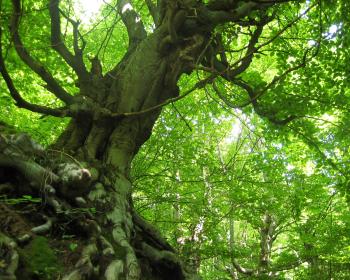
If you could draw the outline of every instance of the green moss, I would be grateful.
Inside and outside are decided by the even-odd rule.
[[[57,274],[59,274],[63,269],[62,265],[59,261],[53,249],[51,249],[47,239],[44,237],[38,236],[33,239],[31,243],[22,250],[21,251],[21,255],[25,269],[31,274],[36,275],[39,279],[43,280],[47,280],[56,279]]]

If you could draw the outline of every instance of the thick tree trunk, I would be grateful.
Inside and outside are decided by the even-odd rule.
[[[65,131],[50,149],[54,151],[62,151],[82,164],[91,174],[91,182],[82,186],[74,186],[75,190],[64,188],[57,193],[59,197],[50,204],[59,213],[76,206],[95,210],[95,214],[88,214],[78,222],[82,235],[75,229],[70,229],[81,241],[78,249],[80,256],[73,268],[65,272],[63,280],[94,279],[191,279],[195,276],[187,271],[170,245],[162,239],[159,233],[134,212],[132,201],[132,185],[129,174],[132,160],[143,143],[149,138],[153,126],[160,113],[160,108],[142,114],[134,113],[146,110],[178,95],[177,81],[182,72],[189,70],[194,62],[181,57],[178,53],[184,50],[175,50],[166,55],[159,52],[159,45],[167,32],[166,28],[159,27],[154,34],[149,36],[134,49],[130,49],[118,66],[104,76],[96,70],[93,80],[80,81],[81,94],[83,101],[116,112],[115,116],[108,116],[97,110],[93,116],[82,114],[72,120]],[[183,52],[183,55],[190,55],[195,58],[200,49],[196,42],[189,42],[190,50]]]
[[[83,53],[85,45],[78,29],[79,23],[67,18],[73,29],[73,46],[67,47],[61,28],[61,14],[66,17],[59,8],[59,0],[49,0],[49,6],[51,46],[58,54],[77,74],[80,93],[74,96],[67,92],[39,60],[35,59],[22,43],[20,27],[23,3],[19,0],[12,0],[12,11],[9,35],[20,59],[46,83],[46,88],[67,105],[61,108],[52,108],[26,102],[16,88],[6,68],[0,31],[0,71],[17,106],[39,113],[61,117],[70,116],[72,120],[65,131],[51,148],[49,157],[32,142],[24,137],[0,137],[0,194],[10,189],[14,182],[2,184],[1,172],[8,171],[20,173],[27,182],[29,191],[43,196],[45,203],[41,219],[29,218],[32,227],[29,234],[21,230],[20,235],[14,230],[5,231],[9,224],[0,225],[0,248],[7,249],[0,254],[5,260],[0,266],[0,277],[14,279],[20,273],[17,268],[23,266],[17,245],[27,241],[34,235],[46,233],[52,228],[54,223],[67,223],[63,228],[56,228],[56,239],[65,236],[65,231],[72,232],[79,239],[77,251],[80,255],[73,268],[64,269],[63,280],[93,279],[190,279],[193,274],[187,272],[171,247],[156,231],[135,213],[132,202],[132,183],[129,176],[132,160],[144,142],[149,138],[153,126],[160,113],[163,103],[179,95],[177,83],[182,73],[190,73],[196,66],[208,73],[208,78],[196,84],[201,86],[219,76],[245,91],[256,112],[276,124],[281,125],[295,119],[294,114],[281,121],[274,115],[261,110],[257,98],[287,74],[305,65],[307,52],[300,66],[291,68],[273,80],[262,92],[257,91],[238,76],[248,68],[259,49],[271,42],[275,37],[257,46],[264,27],[273,19],[266,10],[276,4],[289,1],[159,1],[157,7],[150,1],[145,1],[155,22],[155,31],[148,35],[140,18],[127,0],[119,0],[115,9],[125,26],[129,37],[129,47],[124,57],[116,67],[104,75],[98,58],[91,59],[91,71],[86,70]],[[236,24],[242,27],[252,27],[246,48],[242,48],[238,61],[230,63],[226,55],[226,47],[220,35],[212,36],[215,27],[224,23]],[[236,107],[222,94],[216,90],[219,98],[229,106]],[[262,265],[268,264],[268,255],[262,254]],[[20,143],[29,143],[29,156]],[[75,209],[79,209],[80,218],[73,217]],[[33,246],[46,244],[41,238]],[[11,208],[4,206],[5,212],[12,212]],[[95,209],[93,213],[85,209]],[[19,193],[25,194],[22,188]],[[20,224],[24,222],[16,218]]]
[[[129,175],[131,162],[141,145],[149,138],[153,126],[161,110],[158,109],[145,114],[132,116],[124,116],[116,119],[96,116],[93,120],[83,116],[72,121],[67,129],[58,140],[55,147],[60,147],[87,164],[87,166],[96,170],[95,181],[87,195],[87,200],[90,206],[95,208],[97,213],[95,218],[96,225],[93,231],[89,234],[89,241],[83,250],[83,254],[74,271],[67,275],[62,279],[69,280],[92,278],[92,279],[185,279],[189,277],[172,248],[152,227],[144,222],[134,211],[132,203],[132,185]],[[152,107],[169,98],[174,97],[178,94],[176,82],[183,68],[180,61],[176,69],[171,68],[176,64],[171,64],[171,57],[160,57],[157,46],[160,41],[162,29],[144,41],[113,70],[104,77],[96,77],[94,84],[80,85],[83,92],[104,107],[119,113],[138,112]]]

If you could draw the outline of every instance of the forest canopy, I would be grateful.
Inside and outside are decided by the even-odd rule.
[[[87,1],[69,0],[0,0],[0,279],[105,279],[350,279],[350,273],[350,159],[349,155],[350,95],[350,2],[346,0],[256,0],[246,1],[224,0],[91,0]]]

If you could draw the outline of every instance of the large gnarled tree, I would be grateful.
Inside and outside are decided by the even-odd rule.
[[[166,241],[133,210],[132,185],[129,176],[132,160],[140,148],[150,136],[154,125],[164,106],[182,98],[199,88],[212,87],[212,92],[229,107],[238,108],[252,106],[256,113],[277,125],[284,125],[300,117],[287,111],[279,112],[259,101],[269,90],[275,88],[286,76],[303,67],[317,55],[323,38],[321,1],[265,0],[246,1],[226,0],[173,0],[143,1],[120,0],[109,3],[108,7],[126,27],[129,43],[124,55],[112,68],[103,70],[99,56],[89,57],[84,51],[89,43],[80,32],[79,22],[70,17],[66,1],[50,0],[42,11],[50,16],[50,45],[76,74],[79,93],[73,95],[50,71],[50,67],[34,56],[22,37],[27,35],[21,33],[21,21],[30,10],[25,1],[14,0],[3,7],[3,14],[7,16],[9,29],[5,25],[1,27],[2,36],[0,53],[0,70],[9,92],[17,106],[44,115],[71,118],[70,123],[50,149],[63,152],[67,162],[54,165],[52,169],[42,157],[43,150],[24,136],[3,136],[0,148],[0,168],[10,168],[20,173],[36,193],[45,191],[47,222],[31,230],[30,234],[39,234],[47,230],[56,219],[50,218],[59,215],[64,221],[64,215],[77,206],[96,209],[96,213],[88,213],[74,225],[84,232],[78,262],[63,276],[64,280],[90,279],[195,279],[195,272],[181,263],[176,253]],[[271,44],[308,16],[309,11],[314,12],[312,37],[301,43],[302,48],[290,67],[286,67],[265,83],[250,83],[249,75],[243,75],[252,64],[255,56],[268,53]],[[7,64],[6,55],[7,47],[14,47],[19,58],[44,81],[46,89],[62,102],[61,108],[29,103],[18,90]],[[0,236],[11,257],[6,272],[9,279],[15,279],[18,254],[15,242],[20,243],[21,236]],[[190,89],[180,90],[178,83],[182,75],[195,73],[198,79]],[[147,27],[135,6],[148,9]],[[29,159],[21,148],[23,143],[31,142]],[[69,37],[63,29],[64,24],[69,24]],[[240,102],[235,102],[233,96],[238,92]],[[233,91],[223,90],[226,86]]]

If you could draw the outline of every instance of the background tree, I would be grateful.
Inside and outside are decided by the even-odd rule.
[[[2,226],[0,242],[3,249],[2,274],[11,279],[24,272],[29,279],[34,274],[63,275],[63,279],[192,279],[204,263],[201,251],[210,230],[216,250],[227,251],[229,266],[215,258],[212,267],[236,278],[237,272],[264,278],[307,261],[316,271],[322,251],[329,243],[323,241],[317,249],[312,239],[319,233],[315,225],[325,211],[308,209],[296,182],[305,180],[302,169],[314,164],[324,177],[318,187],[331,189],[345,196],[348,191],[346,126],[348,117],[347,83],[349,34],[347,34],[349,5],[346,1],[221,1],[119,1],[107,2],[92,25],[82,25],[76,15],[74,2],[53,0],[47,1],[1,1],[1,26],[10,26],[1,30],[0,70],[11,98],[2,93],[2,103],[10,114],[1,116],[6,123],[24,123],[8,118],[21,114],[13,109],[12,99],[16,106],[41,115],[42,133],[53,126],[63,129],[61,134],[48,140],[49,147],[46,151],[27,136],[16,134],[5,124],[1,144],[2,193],[32,201],[32,195],[41,196],[43,203],[35,207],[36,214],[24,219],[13,214],[13,208],[4,205],[4,213],[12,213],[19,226],[20,231]],[[180,164],[176,164],[175,151],[166,164],[156,169],[159,175],[168,176],[173,189],[171,211],[163,211],[176,222],[181,222],[184,214],[193,215],[185,228],[171,229],[179,248],[187,260],[184,266],[172,246],[134,210],[132,180],[138,167],[131,173],[131,162],[149,137],[162,109],[166,104],[173,109],[173,114],[189,128],[197,128],[192,133],[200,140],[197,144],[206,157],[186,165],[201,182],[199,189],[189,196],[191,203],[200,202],[193,212],[184,211],[183,200],[186,178]],[[203,138],[204,124],[230,120],[232,111],[248,118],[246,127],[259,134],[258,138],[245,136],[232,147],[209,146],[221,140],[219,133],[210,138]],[[74,246],[70,246],[72,252],[59,251],[67,265],[61,269],[55,266],[49,271],[32,269],[29,255],[19,249],[25,245],[42,252],[52,246],[57,250],[71,244],[64,239],[73,235]],[[223,242],[224,231],[214,227],[220,220],[208,221],[205,209],[218,213],[215,196],[220,189],[213,182],[212,164],[226,176],[226,188],[221,195],[228,196],[224,211],[230,232],[229,239]],[[236,246],[237,213],[246,220],[245,241],[254,229],[260,236],[250,246],[257,256],[239,261],[248,254]],[[291,257],[290,250],[274,259],[272,249],[275,241],[292,222],[294,234],[282,240],[296,248],[304,247],[304,256]],[[291,175],[284,175],[288,166],[285,155],[279,160],[280,146],[310,150],[310,157],[297,161],[299,165]],[[187,155],[190,149],[178,142],[165,143],[163,148],[151,148],[145,159],[148,167],[155,168],[164,160],[161,150],[169,146]],[[285,193],[266,190],[251,192],[263,183],[288,190],[291,178],[295,179],[290,196],[293,202],[290,212],[283,213]],[[160,193],[164,187],[159,179],[151,182],[153,189],[135,190],[134,195]],[[242,147],[250,153],[256,149],[258,156],[236,163],[236,156]],[[165,125],[158,135],[165,136],[176,127],[174,117],[169,125]],[[179,111],[174,102],[191,95],[183,109]],[[55,238],[48,243],[35,236],[48,232]],[[313,200],[331,203],[327,191]],[[274,139],[277,129],[282,130],[280,143]],[[157,211],[162,208],[158,198],[152,205]],[[251,183],[240,183],[239,176],[247,177]],[[256,121],[253,112],[269,123]],[[274,163],[267,170],[263,168],[267,161]],[[302,241],[293,243],[297,232]],[[243,143],[253,139],[253,148]],[[162,116],[158,123],[160,128],[165,120]],[[276,199],[279,203],[266,207]],[[266,152],[263,146],[272,143]],[[198,109],[206,105],[207,112]],[[67,127],[61,121],[68,118]]]
[[[169,126],[174,123],[171,116],[156,127],[154,134],[134,160],[133,177],[135,188],[134,199],[137,210],[147,219],[154,223],[190,264],[200,259],[200,264],[197,268],[205,279],[296,279],[333,278],[346,279],[349,260],[347,247],[348,239],[349,217],[346,202],[342,194],[335,189],[335,180],[329,165],[322,165],[322,158],[299,139],[283,132],[276,138],[276,131],[269,132],[264,122],[242,117],[240,122],[234,117],[228,115],[223,119],[213,117],[203,123],[199,131],[190,131],[184,122],[176,124],[176,129],[169,130]],[[273,227],[267,227],[263,217],[268,213],[273,217]],[[188,100],[177,104],[178,110],[185,112]],[[204,179],[201,170],[204,165],[209,179]],[[206,195],[206,185],[210,184],[210,200]],[[263,259],[264,254],[269,261],[267,268]],[[197,111],[193,113],[196,119],[201,113]],[[265,238],[269,232],[270,228],[271,238]],[[309,248],[306,244],[313,244],[313,249]],[[202,107],[203,115],[208,109]],[[255,121],[253,126],[246,121]],[[263,138],[261,131],[267,132]],[[177,113],[169,111],[170,116]],[[154,190],[154,185],[161,186]]]

